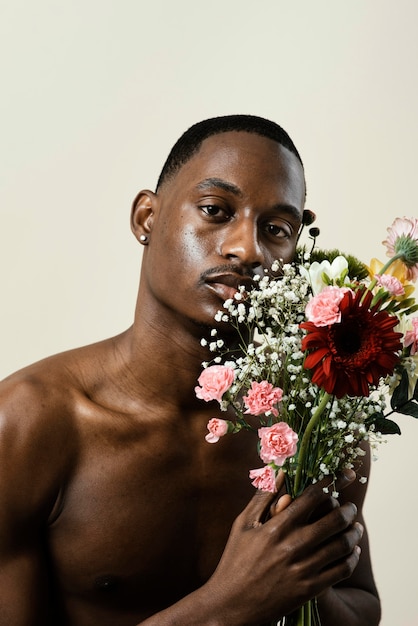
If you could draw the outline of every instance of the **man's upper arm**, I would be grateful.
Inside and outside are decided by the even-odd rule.
[[[341,503],[349,501],[354,503],[357,507],[358,511],[358,521],[363,525],[365,529],[361,543],[361,547],[362,551],[359,563],[357,567],[350,578],[344,581],[338,586],[359,588],[370,593],[375,596],[378,595],[372,571],[368,537],[366,525],[363,514],[363,507],[367,489],[367,483],[359,483],[360,475],[369,479],[370,471],[370,449],[368,445],[361,445],[367,454],[360,458],[359,468],[355,468],[358,473],[357,479],[346,489],[341,492],[340,497]]]
[[[47,583],[47,577],[39,545],[30,545],[8,546],[7,536],[1,540],[0,571],[0,626],[44,626],[48,623],[48,609],[49,605]]]
[[[48,624],[48,576],[44,543],[48,517],[52,509],[59,490],[60,477],[62,477],[63,458],[60,432],[50,418],[53,413],[51,402],[45,400],[45,389],[35,382],[20,378],[13,378],[0,383],[0,626],[35,626]]]

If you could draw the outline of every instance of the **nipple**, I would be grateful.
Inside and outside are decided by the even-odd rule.
[[[120,582],[119,578],[117,576],[109,575],[104,575],[95,579],[94,583],[94,587],[99,590],[104,591],[112,591],[117,588]]]

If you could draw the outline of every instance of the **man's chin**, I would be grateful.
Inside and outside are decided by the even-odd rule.
[[[208,343],[217,339],[223,339],[228,347],[233,348],[240,335],[234,327],[228,322],[220,322],[213,320],[211,323],[200,320],[190,319],[191,323],[195,326],[197,335],[199,339],[206,339]],[[216,338],[212,334],[213,329],[217,331]],[[245,332],[244,328],[242,332]]]

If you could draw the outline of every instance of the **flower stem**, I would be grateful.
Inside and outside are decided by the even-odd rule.
[[[404,257],[404,253],[397,253],[397,254],[390,258],[384,266],[379,270],[378,275],[383,275],[393,262],[399,259]],[[371,292],[374,288],[376,286],[377,282],[376,278],[373,278],[370,283],[364,291],[363,295],[360,302],[362,303],[363,302],[367,292]]]
[[[393,262],[403,257],[405,255],[402,253],[398,253],[387,261],[387,263],[379,270],[378,275],[383,275]],[[375,286],[377,282],[378,281],[374,278],[371,282],[367,288],[368,291],[371,291]]]
[[[305,430],[301,443],[298,456],[298,465],[295,477],[294,486],[294,497],[296,497],[300,489],[302,478],[302,473],[306,455],[308,450],[310,437],[313,429],[318,422],[325,409],[328,402],[331,397],[329,393],[325,392],[315,412],[308,423]]]

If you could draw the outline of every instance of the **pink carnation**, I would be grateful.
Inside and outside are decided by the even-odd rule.
[[[248,390],[247,395],[243,398],[246,408],[247,406],[246,414],[250,414],[255,416],[270,412],[275,416],[278,416],[278,411],[275,405],[282,400],[283,392],[282,388],[275,387],[270,383],[266,381],[258,382],[253,381],[251,384],[251,389]]]
[[[411,346],[410,354],[413,355],[418,354],[418,317],[412,318],[412,330],[405,332],[404,343],[405,347]]]
[[[292,430],[286,422],[278,422],[269,427],[263,427],[258,430],[258,434],[260,438],[260,458],[266,463],[274,462],[278,466],[282,466],[287,458],[293,456],[297,450],[298,435]]]
[[[198,380],[200,386],[195,386],[195,391],[197,398],[201,399],[207,402],[213,400],[221,402],[223,394],[230,388],[234,380],[235,374],[233,369],[227,366],[221,365],[213,365],[203,370]]]
[[[213,418],[208,421],[207,428],[210,432],[205,436],[205,440],[210,443],[215,443],[223,436],[228,433],[228,422],[225,420],[217,418]]]
[[[385,274],[381,275],[377,274],[374,277],[378,285],[382,286],[388,292],[393,296],[400,296],[405,294],[405,290],[402,284],[399,279],[394,276]]]
[[[341,318],[341,313],[339,305],[347,290],[347,288],[341,288],[333,286],[327,286],[320,293],[311,298],[306,307],[306,313],[307,319],[318,327],[322,327],[331,325],[340,322]]]
[[[256,488],[263,491],[274,493],[278,492],[277,491],[275,476],[275,472],[273,468],[269,466],[265,466],[262,468],[251,470],[250,469],[249,476],[252,481],[252,485]]]

